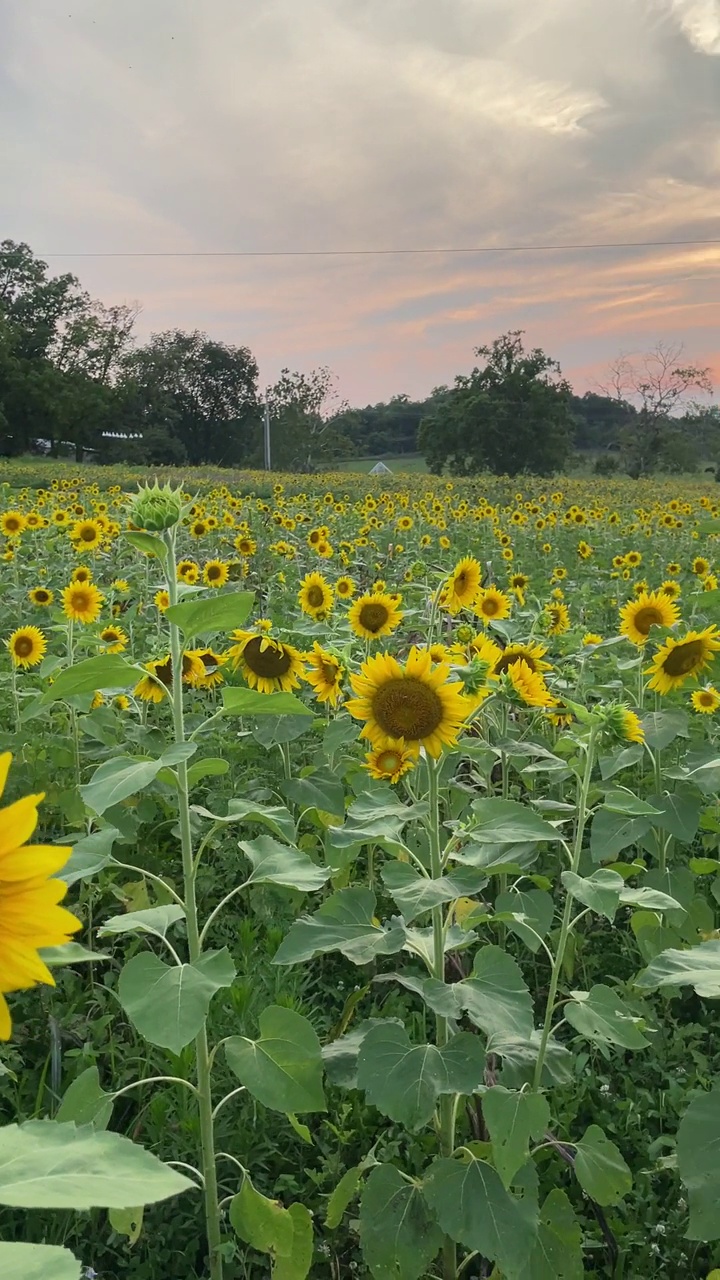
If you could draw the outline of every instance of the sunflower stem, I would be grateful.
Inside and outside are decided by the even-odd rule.
[[[552,968],[541,1038],[532,1087],[535,1092],[541,1087],[543,1072],[551,1030],[560,975],[571,927],[573,899],[567,892],[554,963]],[[574,839],[570,869],[573,874],[577,874],[581,856],[585,826],[589,815],[588,798],[595,759],[595,750],[598,727],[594,724],[590,730],[586,751],[585,769],[578,786],[578,803]]]
[[[73,749],[75,784],[78,789],[81,783],[81,767],[79,737],[77,715],[74,706],[69,705],[70,726]],[[67,633],[67,647],[68,669],[74,665],[74,631],[72,617],[68,622]]]
[[[200,1129],[201,1159],[210,1276],[211,1280],[223,1280],[223,1260],[215,1150],[212,1090],[206,1023],[195,1039],[196,1072]],[[177,766],[179,818],[189,959],[192,964],[200,957],[202,950],[199,928],[196,892],[196,869],[194,863],[190,811],[187,760],[181,760]],[[183,646],[179,628],[170,622],[170,637],[172,673],[172,712],[175,744],[181,745],[186,742],[184,719],[182,677]],[[174,526],[162,534],[168,550],[166,570],[171,605],[178,603],[175,530]]]

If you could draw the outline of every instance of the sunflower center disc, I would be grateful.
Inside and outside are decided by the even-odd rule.
[[[379,603],[365,604],[360,611],[359,618],[360,624],[367,630],[374,633],[379,631],[387,622],[389,617],[389,613],[385,605]]]
[[[312,585],[307,592],[307,603],[313,608],[320,608],[324,603],[324,593],[321,587],[317,585]]]
[[[688,642],[673,648],[661,664],[666,675],[675,676],[686,675],[694,670],[701,662],[704,655],[704,650],[702,642],[697,640]]]
[[[635,616],[634,620],[634,624],[638,632],[644,635],[648,635],[652,625],[662,625],[664,620],[659,608],[652,606],[647,606],[640,609]]]
[[[243,657],[247,665],[255,675],[268,678],[278,677],[287,673],[291,664],[291,656],[283,646],[276,646],[271,643],[262,650],[263,638],[258,636],[248,641],[243,650]]]
[[[14,647],[15,653],[18,658],[26,658],[33,652],[33,642],[31,638],[26,636],[17,637]]]
[[[378,688],[372,699],[372,708],[374,717],[383,732],[390,737],[418,740],[429,736],[436,731],[443,719],[443,705],[436,692],[425,683],[413,677],[401,677],[389,681]]]

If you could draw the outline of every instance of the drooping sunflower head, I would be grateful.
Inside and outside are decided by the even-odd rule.
[[[171,679],[166,679],[158,672],[162,671],[164,675],[169,675],[170,659],[152,660],[144,664],[149,675],[142,677],[132,692],[143,701],[158,703],[162,702],[171,683]]]
[[[473,607],[473,611],[482,621],[485,626],[489,623],[507,618],[511,611],[511,602],[506,593],[493,586],[489,586],[480,592]]]
[[[219,588],[225,585],[229,576],[229,568],[226,562],[218,559],[214,559],[206,562],[203,571],[203,580],[206,585],[215,588]]]
[[[691,631],[681,638],[669,637],[655,655],[651,664],[646,673],[650,675],[649,687],[662,694],[668,693],[684,684],[687,679],[695,676],[710,664],[716,652],[720,651],[720,636],[714,624],[700,631]]]
[[[672,627],[679,619],[679,609],[670,596],[662,591],[652,592],[644,592],[636,599],[628,601],[620,611],[621,624],[620,633],[628,638],[636,645],[640,646],[646,643],[652,626]]]
[[[376,747],[384,747],[389,740],[404,739],[408,749],[416,755],[421,746],[433,757],[439,756],[444,746],[453,745],[471,708],[459,682],[449,679],[450,669],[444,662],[434,667],[429,653],[413,647],[403,667],[390,653],[378,654],[366,660],[359,674],[351,677],[351,684],[356,697],[346,704],[350,714],[364,722],[361,734]]]
[[[342,698],[342,684],[345,673],[345,669],[340,659],[315,642],[312,650],[303,656],[308,666],[303,678],[312,686],[318,700],[335,707]]]
[[[351,628],[355,634],[364,639],[374,639],[391,634],[401,622],[403,616],[393,598],[384,592],[375,592],[359,597],[351,607],[348,617]]]
[[[506,672],[506,677],[509,690],[523,703],[527,706],[548,708],[554,705],[556,701],[545,683],[542,674],[537,671],[533,671],[525,660],[521,658],[509,665]]]
[[[47,642],[43,632],[33,626],[25,626],[15,630],[6,643],[14,666],[26,669],[38,665],[46,652]]]
[[[582,639],[583,646],[594,646],[602,643],[603,638],[600,634],[591,632],[586,632]]]
[[[644,731],[639,718],[636,713],[622,703],[611,703],[606,705],[603,711],[603,733],[611,740],[633,743],[643,743],[645,739]]]
[[[54,594],[50,589],[43,587],[35,587],[28,592],[29,598],[33,604],[39,607],[48,607],[53,604]]]
[[[298,599],[302,612],[316,620],[323,620],[332,609],[334,600],[332,589],[323,576],[317,572],[312,572],[305,575],[300,584]]]
[[[365,766],[371,777],[381,780],[386,780],[394,784],[406,773],[415,767],[417,758],[415,753],[408,749],[403,739],[387,739],[384,746],[375,748],[366,754],[366,761]]]
[[[695,711],[699,713],[708,715],[714,713],[720,706],[720,693],[713,685],[709,684],[702,688],[693,692],[691,696],[691,702]]]
[[[279,691],[290,691],[299,686],[300,680],[305,674],[301,654],[292,646],[265,634],[236,630],[232,637],[235,642],[227,652],[234,666],[240,669],[249,686],[264,694]]]
[[[96,586],[91,582],[73,582],[62,591],[63,609],[66,617],[72,621],[77,621],[85,624],[89,624],[95,621],[99,615],[104,598]]]

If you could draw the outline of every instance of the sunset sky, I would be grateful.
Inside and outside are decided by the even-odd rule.
[[[529,343],[545,347],[580,391],[594,387],[611,358],[665,341],[684,341],[688,358],[711,366],[720,385],[720,0],[0,0],[0,238],[25,239],[55,272],[71,270],[103,302],[140,302],[139,335],[170,327],[195,328],[254,350],[265,384],[284,366],[306,370],[325,363],[338,375],[340,395],[359,405],[401,392],[420,396],[473,365],[473,348],[510,328],[525,328]],[[86,257],[78,254],[264,252],[566,245],[691,239],[719,243],[637,249],[271,257]]]

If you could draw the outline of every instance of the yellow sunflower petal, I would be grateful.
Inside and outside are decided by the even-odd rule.
[[[37,807],[44,797],[44,793],[24,797],[0,811],[0,859],[29,839],[36,827],[38,819]],[[2,866],[0,862],[0,879],[2,876]]]

